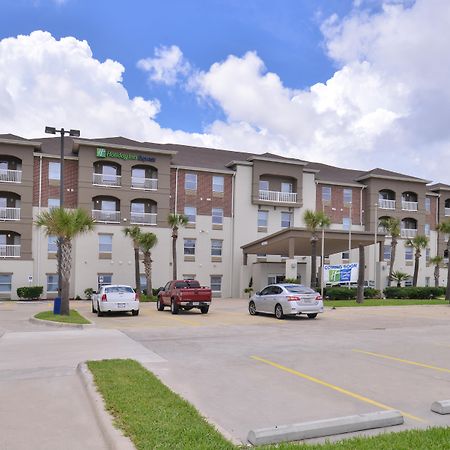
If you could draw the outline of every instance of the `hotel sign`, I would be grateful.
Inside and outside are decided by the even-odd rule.
[[[147,162],[154,162],[156,158],[147,155],[139,154],[128,153],[117,151],[113,151],[107,150],[103,148],[96,148],[96,156],[99,158],[112,158],[126,160],[133,160]]]
[[[358,271],[359,263],[349,263],[351,264],[333,265],[324,265],[324,277],[325,283],[337,284],[342,283],[356,283],[358,276]]]

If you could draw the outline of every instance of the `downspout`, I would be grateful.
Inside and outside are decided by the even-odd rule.
[[[436,217],[435,218],[436,224],[439,224],[439,209],[441,206],[441,194],[438,194],[438,195],[435,208],[436,209],[435,214]],[[438,230],[437,234],[436,243],[436,255],[438,255],[439,249],[440,232]]]
[[[232,185],[231,208],[231,237],[230,272],[230,291],[231,297],[233,297],[234,277],[233,269],[234,265],[233,263],[234,257],[234,247],[235,225],[234,220],[235,190],[235,177],[236,173],[233,173],[232,178]]]
[[[40,285],[40,266],[41,246],[41,236],[42,234],[41,229],[38,229],[37,255],[36,280],[36,285]],[[39,156],[39,167],[38,202],[38,216],[41,212],[42,198],[42,164],[43,162],[42,157],[42,153]]]
[[[176,170],[175,179],[175,200],[174,209],[174,213],[177,214],[177,210],[178,192],[178,173],[179,169],[177,166]]]
[[[363,191],[365,188],[365,186],[363,186],[361,187],[360,196],[360,224],[362,227],[363,223],[363,207],[362,209],[363,203]]]

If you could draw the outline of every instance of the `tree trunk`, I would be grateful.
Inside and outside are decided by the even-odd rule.
[[[140,267],[139,269],[140,264],[139,259],[139,249],[138,245],[137,248],[135,245],[134,249],[135,269],[135,280],[136,292],[139,296],[141,293],[140,273]]]
[[[178,231],[177,227],[173,227],[172,238],[172,257],[173,263],[172,261],[173,269],[173,280],[177,280],[177,252],[176,247],[178,235],[177,231]]]
[[[449,301],[450,304],[450,237],[447,243],[447,249],[448,253],[447,253],[449,260],[447,264],[448,271],[447,272],[447,279],[446,294],[445,299]]]
[[[149,296],[153,295],[152,283],[151,274],[151,266],[152,262],[151,257],[151,253],[147,251],[144,255],[144,264],[146,277],[147,285],[146,283],[147,295],[150,295]]]
[[[311,279],[310,286],[313,290],[317,288],[317,266],[316,268],[317,262],[317,238],[314,234],[311,239]]]
[[[434,273],[435,287],[438,288],[439,286],[439,280],[440,268],[438,264],[436,264],[434,269]]]
[[[388,280],[387,286],[390,287],[391,285],[392,277],[391,279],[394,268],[394,265],[396,253],[396,248],[397,242],[395,238],[392,238],[391,243],[391,251],[390,264]]]
[[[416,250],[415,255],[414,269],[413,278],[413,287],[415,287],[417,286],[418,278],[419,266],[420,258],[421,254],[419,250]]]
[[[61,282],[61,315],[66,315],[67,317],[70,313],[70,307],[69,298],[70,284],[71,262],[72,245],[70,240],[63,239],[61,242],[61,250],[62,254],[61,261],[62,264],[61,269],[61,275],[62,279]]]
[[[400,288],[401,286],[401,280],[398,280],[397,283],[397,287]]]
[[[364,299],[364,285],[365,263],[365,256],[364,247],[363,245],[359,245],[359,263],[358,274],[357,293],[357,297],[356,299],[357,303],[362,303]]]

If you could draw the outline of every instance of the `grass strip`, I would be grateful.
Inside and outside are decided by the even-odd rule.
[[[57,315],[53,314],[53,311],[46,311],[38,313],[34,317],[38,319],[51,321],[64,323],[81,324],[90,324],[91,322],[81,315],[75,310],[70,310],[70,316],[61,315]]]
[[[419,305],[448,305],[449,303],[444,299],[366,299],[361,303],[357,303],[356,300],[325,300],[323,305],[330,307],[353,307],[376,306],[396,306]]]

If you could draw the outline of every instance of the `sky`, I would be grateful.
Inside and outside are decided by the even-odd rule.
[[[45,125],[80,129],[82,137],[123,136],[141,141],[195,145],[260,153],[266,152],[357,169],[383,168],[450,184],[449,164],[450,158],[450,4],[448,0],[233,0],[114,0],[1,0],[0,5],[0,133],[12,133],[31,138],[43,137]]]

